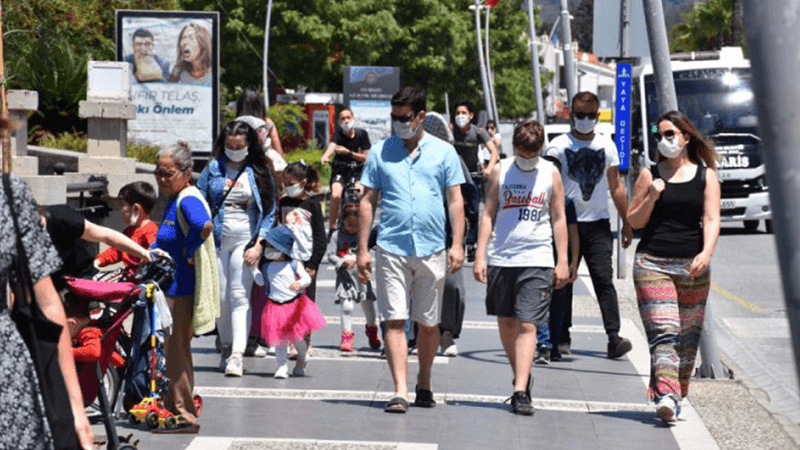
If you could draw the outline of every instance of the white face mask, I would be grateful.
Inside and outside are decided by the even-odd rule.
[[[343,131],[348,132],[350,132],[354,127],[354,121],[350,120],[352,121],[349,121],[341,122],[340,125]]]
[[[304,191],[302,187],[301,187],[299,183],[295,183],[297,184],[290,185],[285,187],[286,194],[290,197],[297,197],[301,195]]]
[[[676,134],[671,141],[666,138],[662,138],[660,142],[658,142],[658,151],[665,157],[669,159],[675,158],[679,156],[683,151],[683,147],[678,143],[678,138]]]
[[[593,131],[597,123],[597,119],[592,119],[586,118],[582,119],[572,118],[573,127],[579,134],[591,134]]]
[[[455,116],[455,122],[458,127],[461,128],[465,127],[470,121],[468,115],[462,114]]]
[[[226,146],[225,149],[225,154],[228,159],[234,162],[240,162],[244,160],[247,156],[247,148],[238,149],[232,149]]]
[[[269,246],[264,249],[263,254],[266,259],[271,260],[275,260],[281,257],[282,253],[282,252],[271,246]]]
[[[392,121],[392,126],[394,133],[398,135],[401,139],[408,140],[414,138],[422,128],[419,125],[416,130],[412,129],[409,121],[405,123],[397,121]]]
[[[518,155],[515,158],[515,163],[521,171],[528,172],[533,171],[536,167],[539,160],[539,155],[531,158],[524,158]]]

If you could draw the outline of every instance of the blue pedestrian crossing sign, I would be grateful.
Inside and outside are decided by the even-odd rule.
[[[615,142],[619,155],[620,163],[618,167],[619,170],[629,170],[630,162],[630,138],[631,116],[631,84],[632,76],[630,63],[617,63],[616,77],[615,122]]]

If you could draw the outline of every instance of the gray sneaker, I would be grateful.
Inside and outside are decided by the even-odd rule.
[[[242,353],[234,353],[227,359],[227,364],[225,368],[225,376],[232,376],[241,377],[243,374],[243,370]]]

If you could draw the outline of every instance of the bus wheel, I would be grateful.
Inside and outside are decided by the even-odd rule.
[[[743,220],[745,230],[749,232],[753,232],[757,230],[759,223],[759,221],[755,220],[745,220],[744,222]]]

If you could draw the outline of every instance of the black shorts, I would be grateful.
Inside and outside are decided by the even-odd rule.
[[[347,168],[333,170],[330,181],[331,186],[334,183],[340,183],[344,188],[349,180],[351,174],[351,170]],[[357,183],[360,179],[363,167],[363,166],[356,169],[355,174],[355,179]]]
[[[554,268],[532,267],[503,267],[489,266],[487,270],[487,283],[486,306],[487,314],[502,317],[513,317],[521,322],[534,323],[546,323],[548,319],[553,285]]]

